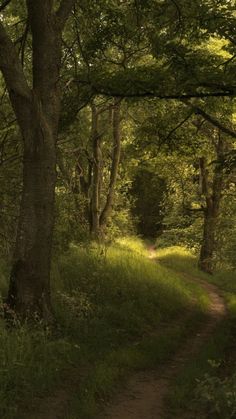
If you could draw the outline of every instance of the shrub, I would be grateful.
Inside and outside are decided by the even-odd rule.
[[[195,392],[195,401],[200,409],[201,409],[205,415],[206,413],[208,418],[221,419],[230,419],[236,417],[236,374],[233,374],[232,376],[224,378],[220,378],[215,375],[211,375],[207,373],[203,378],[197,381],[197,386]],[[213,365],[216,367],[219,365]]]

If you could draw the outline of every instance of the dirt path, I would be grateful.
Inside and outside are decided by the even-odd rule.
[[[117,397],[110,406],[106,408],[105,412],[100,419],[165,419],[164,404],[164,400],[169,390],[171,380],[177,375],[187,361],[197,354],[203,344],[212,333],[220,320],[226,315],[226,309],[223,298],[220,296],[216,287],[199,279],[182,274],[187,280],[193,281],[196,280],[207,292],[210,298],[209,320],[202,327],[195,336],[191,336],[185,341],[184,348],[179,351],[172,359],[161,368],[155,371],[149,372],[142,372],[138,373],[130,379],[125,388]]]
[[[137,373],[130,379],[125,387],[105,410],[102,415],[93,419],[164,419],[164,401],[165,397],[168,393],[171,381],[177,375],[188,359],[198,353],[202,345],[212,333],[220,320],[225,316],[226,310],[223,299],[219,294],[217,288],[197,278],[181,273],[182,276],[189,281],[197,281],[207,292],[211,301],[209,312],[210,315],[208,321],[202,327],[195,336],[191,336],[185,341],[184,346],[171,360],[156,370]],[[36,400],[34,412],[24,412],[24,414],[19,414],[19,419],[70,419],[65,413],[75,391],[78,391],[81,377],[72,373],[65,381],[63,389],[56,391],[54,395],[47,397],[42,400]],[[150,258],[155,259],[155,252],[150,249]]]

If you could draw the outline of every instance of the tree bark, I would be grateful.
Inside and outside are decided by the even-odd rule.
[[[75,0],[62,0],[58,11],[54,13],[52,0],[27,0],[27,7],[32,37],[32,58],[33,88],[31,89],[26,79],[16,51],[2,24],[0,22],[0,68],[3,74],[15,114],[21,130],[24,144],[23,187],[16,243],[8,296],[8,303],[11,309],[24,318],[36,316],[50,323],[52,317],[50,294],[50,272],[52,239],[54,220],[54,200],[56,176],[56,145],[58,125],[60,113],[60,98],[59,79],[61,63],[61,42],[62,30]]]
[[[219,164],[215,168],[213,178],[212,188],[210,189],[208,171],[206,165],[206,160],[203,156],[200,160],[200,170],[202,182],[202,192],[205,197],[205,201],[206,205],[204,209],[204,216],[203,239],[200,251],[199,268],[203,271],[209,274],[212,274],[214,270],[214,256],[216,249],[216,231],[220,208],[223,184],[223,168]],[[224,146],[220,131],[218,141],[216,148],[217,160],[219,161],[222,159],[224,151]]]
[[[92,236],[95,240],[99,240],[103,238],[108,219],[111,212],[115,194],[115,189],[119,167],[121,148],[120,121],[120,117],[121,99],[115,99],[113,106],[103,109],[98,110],[95,104],[91,104],[92,116],[92,125],[91,134],[93,149],[93,173],[92,180],[91,205],[91,226],[90,231]],[[101,209],[102,205],[101,192],[102,168],[102,135],[99,131],[99,115],[108,109],[109,114],[109,125],[112,124],[112,136],[113,140],[112,151],[112,161],[110,171],[110,175],[108,191],[105,199],[105,203],[103,209]]]
[[[116,98],[113,108],[113,116],[112,120],[113,128],[113,152],[111,168],[110,173],[110,179],[108,192],[105,205],[100,217],[100,228],[105,229],[108,219],[112,210],[114,200],[115,192],[115,188],[117,179],[120,160],[121,148],[121,143],[120,122],[120,118],[121,100]]]
[[[92,127],[91,134],[93,150],[93,170],[92,185],[91,208],[91,219],[90,232],[92,237],[97,241],[100,237],[100,194],[101,172],[102,159],[101,146],[101,136],[98,131],[98,112],[96,108],[96,105],[92,104],[91,106],[92,116]]]
[[[54,138],[51,131],[47,129],[42,131],[37,129],[38,122],[35,127],[29,127],[29,134],[31,131],[31,141],[27,142],[24,148],[23,171],[23,187],[16,243],[8,297],[8,303],[12,309],[25,318],[34,315],[38,316],[46,321],[51,321],[50,282],[51,249],[54,220],[54,194],[56,178],[55,166],[56,158]],[[41,129],[43,125],[43,121],[41,120]]]

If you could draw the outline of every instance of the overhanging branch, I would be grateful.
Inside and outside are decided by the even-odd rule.
[[[234,138],[236,138],[236,132],[232,130],[224,125],[218,120],[216,119],[211,115],[210,115],[200,108],[200,107],[192,105],[193,104],[187,103],[186,104],[186,105],[191,107],[195,114],[202,116],[205,120],[209,122],[214,126],[218,128],[224,133]]]
[[[114,87],[108,88],[100,86],[89,80],[80,79],[76,78],[74,82],[85,86],[89,86],[94,93],[94,94],[112,97],[123,98],[131,98],[135,99],[144,98],[153,98],[167,100],[186,100],[196,98],[221,97],[236,97],[236,88],[230,88],[223,90],[219,89],[214,91],[202,92],[193,91],[188,93],[182,93],[164,94],[160,92],[154,90],[138,90],[140,89],[135,90],[135,86],[130,92],[129,90],[123,91]],[[196,89],[200,87],[201,86],[196,86]]]
[[[101,89],[94,89],[95,93],[100,94],[105,96],[109,96],[123,98],[155,98],[165,100],[177,100],[197,98],[220,97],[236,97],[236,93],[234,92],[214,92],[198,93],[176,94],[165,95],[153,92],[147,92],[149,91],[138,93],[139,92],[132,93],[126,92],[128,93],[123,93],[116,91],[109,92]]]

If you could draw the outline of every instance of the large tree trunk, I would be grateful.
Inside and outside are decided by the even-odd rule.
[[[213,178],[212,188],[210,188],[206,163],[206,160],[203,156],[200,160],[200,168],[202,183],[202,192],[205,197],[206,206],[204,210],[204,221],[203,238],[200,253],[199,264],[199,268],[206,273],[212,274],[214,270],[214,258],[216,250],[216,231],[220,209],[220,205],[223,185],[223,167],[218,164],[215,168]],[[217,160],[221,161],[223,156],[224,146],[220,131],[216,150]]]
[[[61,62],[61,41],[62,31],[71,9],[76,0],[61,0],[58,10],[54,13],[52,0],[26,0],[27,7],[32,35],[32,61],[33,89],[28,84],[16,51],[1,22],[0,23],[0,68],[3,74],[15,114],[22,133],[24,145],[23,189],[14,258],[10,281],[8,300],[10,308],[14,310],[23,318],[36,317],[42,318],[47,322],[52,320],[50,297],[50,275],[51,253],[54,213],[54,199],[56,175],[56,155],[55,151],[60,110],[60,100],[59,77]]]
[[[31,138],[25,141],[24,154],[23,177],[23,188],[16,245],[15,250],[8,297],[8,302],[11,308],[24,317],[28,317],[35,313],[38,316],[46,321],[51,321],[50,284],[50,275],[51,253],[52,238],[54,219],[54,196],[56,176],[55,167],[56,156],[55,149],[55,142],[52,131],[47,127],[43,129],[43,120],[36,122],[36,127],[29,127],[28,135],[31,134]],[[41,130],[37,129],[41,124]]]

